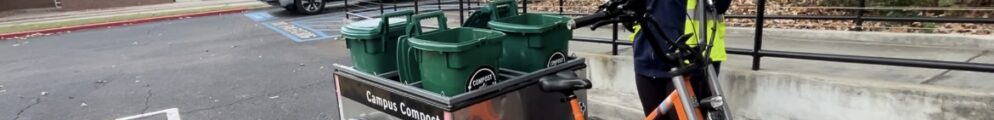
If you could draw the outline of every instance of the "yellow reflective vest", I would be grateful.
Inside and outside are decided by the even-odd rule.
[[[705,31],[710,32],[714,31],[714,33],[707,34],[708,42],[713,42],[711,49],[710,58],[714,61],[723,61],[727,60],[727,55],[725,47],[725,35],[726,31],[725,24],[722,20],[707,20],[707,27],[710,28]],[[698,30],[699,21],[691,18],[687,18],[684,29],[685,33],[688,34],[693,33],[695,36],[690,38],[686,43],[692,47],[696,47],[698,43],[698,36],[699,28]],[[693,13],[697,5],[696,4],[697,0],[687,0],[687,9],[688,13]],[[724,19],[723,16],[718,18]],[[713,36],[710,34],[714,34]]]
[[[711,33],[714,28],[714,36],[707,36],[709,40],[714,40],[709,42],[713,42],[711,50],[710,57],[713,61],[723,61],[727,60],[727,53],[725,47],[725,40],[726,26],[723,21],[707,20],[709,29],[706,31]],[[698,43],[698,37],[696,36],[699,31],[697,28],[699,24],[698,21],[688,17],[685,22],[684,30],[685,34],[689,34],[693,33],[695,36],[691,37],[686,43],[692,47],[696,47]],[[689,15],[695,12],[696,4],[697,0],[687,0],[687,10]],[[636,25],[632,28],[636,31],[634,33],[628,36],[629,40],[635,40],[636,33],[640,32],[640,25]]]

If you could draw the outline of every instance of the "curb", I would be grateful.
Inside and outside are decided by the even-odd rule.
[[[115,21],[99,23],[86,24],[70,26],[54,28],[36,30],[24,31],[25,32],[6,33],[0,34],[0,40],[5,40],[17,38],[24,38],[39,35],[55,34],[60,33],[67,31],[72,31],[90,29],[105,27],[120,26],[135,24],[145,23],[168,20],[183,19],[191,17],[197,17],[235,13],[248,11],[252,7],[240,7],[238,8],[224,9],[220,10],[194,13],[171,15],[146,18],[135,19],[131,20]]]

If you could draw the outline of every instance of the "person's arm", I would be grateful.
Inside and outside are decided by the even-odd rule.
[[[714,2],[718,14],[725,14],[730,7],[731,3],[732,0],[714,0],[715,4]]]

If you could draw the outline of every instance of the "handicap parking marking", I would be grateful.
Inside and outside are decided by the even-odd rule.
[[[145,113],[137,115],[124,117],[115,119],[116,120],[133,120],[148,117],[153,116],[159,114],[165,114],[167,118],[167,120],[181,120],[178,108],[169,108],[171,109],[167,109],[159,111]]]
[[[325,40],[329,39],[334,40],[338,40],[336,38],[340,37],[340,28],[347,22],[344,22],[344,15],[336,15],[332,14],[319,16],[315,16],[296,19],[291,18],[289,19],[281,19],[278,15],[274,15],[271,11],[261,11],[257,12],[247,13],[244,16],[286,37],[296,42],[305,42],[310,41]]]
[[[332,36],[329,36],[323,32],[315,30],[307,26],[300,24],[296,22],[280,21],[276,21],[274,22],[270,22],[262,23],[264,26],[283,35],[288,38],[296,42],[304,42],[309,41],[322,40],[332,38]]]
[[[338,32],[340,28],[343,23],[341,20],[335,21],[314,20],[300,20],[302,21],[298,21],[294,22],[300,24],[298,25],[307,26],[308,28],[312,28],[315,30],[321,31],[330,34],[334,34]]]
[[[337,37],[341,35],[340,30],[343,25],[345,25],[344,19],[344,15],[331,15],[329,16],[325,16],[298,20],[294,21],[299,25],[304,26],[308,28],[312,28],[313,30],[317,30],[324,33],[329,35],[330,36]]]
[[[255,12],[244,14],[242,14],[256,22],[265,21],[270,20],[278,18],[274,16],[267,11],[258,11],[260,12]]]
[[[294,19],[280,19],[280,17],[273,14],[269,11],[258,11],[260,12],[255,12],[244,14],[243,15],[259,24],[261,24],[267,28],[272,30],[296,42],[302,42],[322,40],[330,39],[338,37],[337,33],[339,28],[334,27],[330,28],[325,26],[333,26],[337,25],[333,19],[328,19],[333,21],[328,21],[324,19],[320,19],[323,21],[316,21],[321,23],[315,24],[314,18]],[[336,17],[342,15],[332,15],[330,16],[321,16],[316,18]]]
[[[301,27],[308,30],[316,33],[320,36],[327,38],[328,37],[332,37],[326,34],[326,33],[313,28],[309,25],[299,23],[301,22],[299,21],[293,21],[295,22],[291,22],[291,24]]]

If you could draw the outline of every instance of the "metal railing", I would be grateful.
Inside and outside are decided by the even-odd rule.
[[[728,49],[728,52],[734,54],[749,55],[753,56],[752,69],[759,71],[762,57],[774,57],[800,59],[830,61],[871,64],[901,66],[958,70],[962,70],[986,72],[994,72],[994,64],[990,64],[928,60],[912,59],[892,58],[865,56],[843,55],[816,53],[762,50],[763,29],[765,19],[810,19],[817,20],[821,19],[842,20],[853,20],[856,24],[856,30],[860,30],[863,28],[862,23],[865,21],[906,22],[936,22],[959,23],[994,23],[994,19],[968,18],[945,18],[923,17],[890,17],[868,16],[863,16],[865,10],[859,9],[856,16],[774,16],[766,17],[765,12],[766,0],[757,0],[757,14],[753,16],[740,16],[730,15],[725,18],[738,18],[755,19],[755,36],[754,40],[755,44],[752,50],[742,49]],[[859,0],[859,8],[865,8],[865,0]]]
[[[959,62],[913,59],[895,58],[832,54],[767,50],[762,49],[764,22],[767,19],[796,19],[819,20],[852,20],[856,25],[855,30],[863,30],[862,22],[867,21],[904,22],[931,22],[954,23],[977,23],[994,24],[994,19],[988,18],[946,18],[924,17],[893,17],[871,16],[864,16],[865,0],[859,0],[860,9],[857,11],[855,16],[788,16],[780,15],[766,16],[766,0],[756,0],[757,10],[756,15],[726,15],[725,18],[734,19],[756,19],[755,27],[754,44],[753,49],[731,48],[726,49],[729,54],[748,55],[753,56],[752,65],[752,70],[760,70],[761,57],[771,57],[826,61],[856,63],[899,66],[927,68],[941,69],[960,70],[984,72],[994,72],[994,64]],[[618,55],[617,45],[632,45],[632,43],[624,42],[617,42],[617,28],[615,26],[613,39],[593,38],[576,38],[572,41],[612,44],[613,48],[612,54]],[[565,15],[579,15],[577,14],[562,13]]]
[[[856,25],[854,30],[863,30],[862,22],[867,21],[904,22],[930,22],[953,23],[973,23],[994,24],[994,19],[986,18],[946,18],[924,17],[894,17],[872,16],[864,16],[865,7],[865,0],[859,0],[859,8],[855,16],[790,16],[778,15],[766,16],[766,0],[756,0],[756,15],[726,15],[725,18],[730,19],[755,19],[755,25],[754,45],[752,49],[732,48],[726,49],[729,54],[748,55],[753,56],[752,65],[752,70],[760,70],[761,57],[770,57],[826,61],[856,63],[899,66],[926,68],[958,70],[985,72],[994,72],[994,64],[944,61],[933,60],[913,59],[880,57],[868,56],[846,55],[788,51],[768,50],[762,49],[764,22],[767,19],[793,19],[816,20],[852,20]],[[626,45],[630,46],[634,43],[626,42],[618,42],[618,25],[614,24],[612,28],[612,39],[575,37],[572,41],[612,44],[612,55],[618,55],[618,45]],[[564,13],[564,0],[559,0],[559,13],[563,15],[586,15],[579,13]],[[527,7],[529,3],[525,0],[521,0],[523,13],[527,13]],[[458,9],[462,15],[465,11],[466,7],[461,6],[465,1],[459,0],[460,7]],[[464,19],[461,14],[459,19]],[[438,4],[440,10],[442,5]],[[440,0],[436,3],[442,3]]]
[[[467,12],[472,12],[471,10],[479,8],[481,5],[485,4],[478,1],[466,0],[414,0],[410,2],[402,2],[399,0],[380,1],[372,0],[344,0],[346,7],[344,8],[345,18],[350,20],[352,16],[360,17],[360,19],[367,19],[385,14],[388,10],[397,11],[402,8],[412,8],[416,13],[418,12],[438,10],[449,11],[459,11],[460,23],[463,23]],[[371,12],[374,11],[380,11],[372,15],[363,15],[359,13]],[[421,9],[424,7],[433,7],[434,5],[435,9]],[[422,3],[422,1],[429,1],[426,3]],[[355,6],[361,9],[354,9]],[[354,4],[348,4],[350,3],[356,3]],[[443,6],[447,6],[444,9]],[[451,8],[456,7],[458,8]]]

